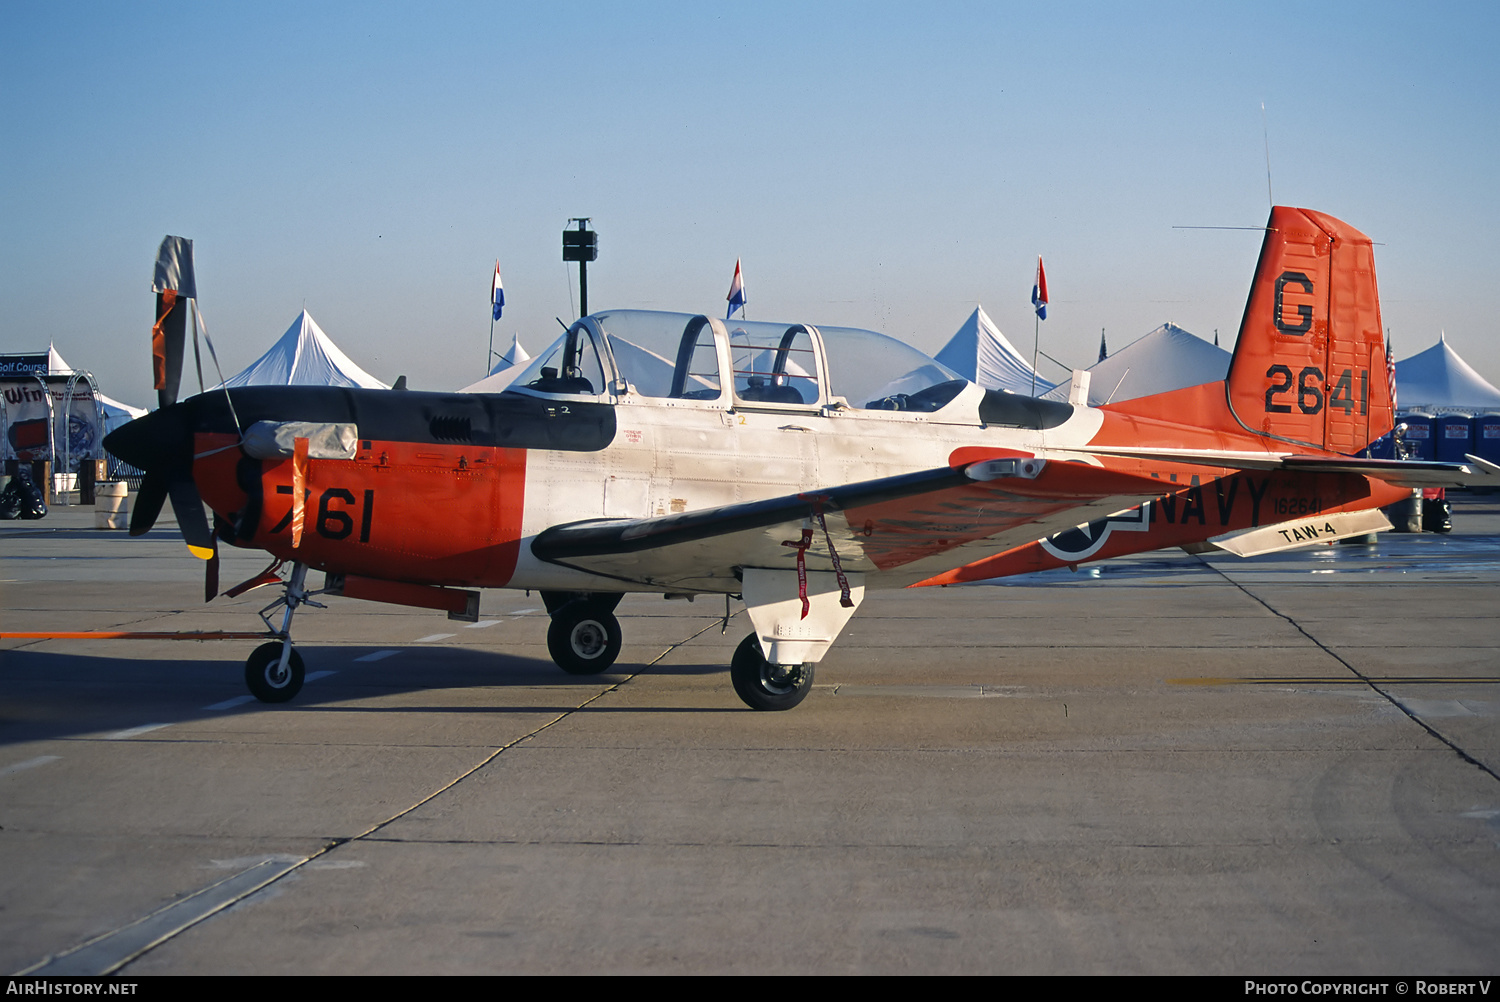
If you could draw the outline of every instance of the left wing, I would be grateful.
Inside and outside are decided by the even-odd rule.
[[[548,528],[534,539],[531,550],[540,559],[635,584],[681,592],[733,592],[744,567],[795,570],[800,549],[808,571],[834,570],[831,548],[844,572],[881,573],[883,585],[901,586],[1141,503],[1162,493],[1162,482],[1080,463],[1011,456],[676,515],[632,520],[593,520]]]

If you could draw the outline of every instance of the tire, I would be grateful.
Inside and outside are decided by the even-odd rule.
[[[765,660],[757,635],[751,633],[737,648],[730,665],[731,680],[737,694],[751,709],[767,711],[789,710],[801,703],[811,689],[814,675],[814,665],[810,662],[799,665],[772,665]]]
[[[622,629],[611,611],[594,602],[574,601],[563,606],[552,617],[547,639],[549,652],[556,664],[566,672],[577,675],[591,675],[604,672],[612,666],[619,654],[622,642]]]
[[[295,648],[291,650],[285,676],[278,679],[276,673],[279,667],[283,646],[282,641],[270,641],[258,647],[246,661],[245,670],[246,683],[250,691],[258,700],[268,703],[279,703],[288,701],[295,697],[303,686],[305,674],[303,660]]]

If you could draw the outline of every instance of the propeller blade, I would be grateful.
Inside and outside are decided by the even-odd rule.
[[[148,471],[145,475],[140,486],[130,518],[129,535],[138,536],[145,534],[154,526],[167,496],[170,481],[165,473]]]
[[[156,319],[152,329],[153,385],[158,391],[159,408],[167,408],[177,401],[184,355],[187,325],[188,301],[196,297],[192,241],[181,237],[166,236],[161,243],[155,268],[152,290],[157,294]]]
[[[219,565],[220,561],[218,549],[215,541],[211,556],[205,563],[205,603],[210,602],[217,596],[219,585]]]
[[[195,556],[206,561],[212,559],[216,553],[216,546],[202,500],[190,476],[174,477],[169,486],[169,493],[180,531],[190,551]]]

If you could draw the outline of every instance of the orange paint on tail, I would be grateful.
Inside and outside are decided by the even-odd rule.
[[[1225,386],[1231,414],[1242,427],[1263,437],[1346,455],[1353,454],[1390,429],[1395,421],[1385,366],[1386,362],[1371,239],[1342,221],[1316,211],[1278,206],[1273,209]]]

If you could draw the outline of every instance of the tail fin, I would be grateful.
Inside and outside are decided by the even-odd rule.
[[[1392,391],[1386,362],[1371,240],[1358,230],[1330,216],[1308,209],[1273,207],[1226,383],[1228,402],[1236,420],[1248,430],[1268,437],[1350,456],[1390,429],[1394,423]]]

